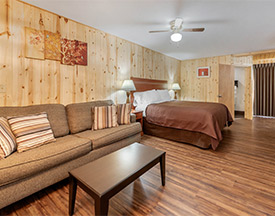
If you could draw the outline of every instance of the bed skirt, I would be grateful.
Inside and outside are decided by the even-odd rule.
[[[211,147],[211,137],[207,135],[203,134],[199,132],[194,132],[181,129],[179,129],[164,127],[153,124],[150,123],[146,121],[146,118],[144,118],[143,125],[143,132],[146,134],[158,137],[163,138],[174,141],[181,142],[188,144],[191,144],[204,149],[207,149]]]

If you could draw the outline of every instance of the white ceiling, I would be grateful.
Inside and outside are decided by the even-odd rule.
[[[29,3],[58,14],[104,31],[130,41],[159,52],[182,60],[230,54],[236,54],[271,49],[275,49],[275,0],[178,0],[24,0]],[[170,41],[170,33],[161,33],[149,34],[148,30],[160,30],[169,28],[169,22],[177,17],[182,17],[184,21],[184,27],[190,28],[195,27],[204,27],[207,29],[202,33],[183,33],[183,40],[177,44]]]

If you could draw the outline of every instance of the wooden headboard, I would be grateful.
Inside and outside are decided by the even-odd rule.
[[[139,92],[151,90],[156,89],[168,89],[168,85],[167,80],[158,80],[152,79],[140,78],[132,77],[129,79],[133,80],[134,84],[136,88],[136,91],[132,91],[130,92],[131,98],[131,105],[134,101],[133,93],[135,92]],[[134,106],[132,104],[132,110],[133,108],[134,110]]]

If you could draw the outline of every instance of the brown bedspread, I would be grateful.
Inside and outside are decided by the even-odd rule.
[[[179,101],[171,101],[157,104],[152,104],[147,107],[146,112],[146,120],[150,123],[161,126],[199,132],[207,135],[211,137],[211,147],[215,150],[222,138],[221,130],[225,127],[227,122],[233,122],[232,117],[228,109],[225,105],[218,103],[199,102]]]

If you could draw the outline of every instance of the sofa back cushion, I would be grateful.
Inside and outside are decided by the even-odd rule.
[[[90,130],[92,125],[92,107],[99,106],[106,106],[111,105],[113,104],[112,100],[105,100],[103,101],[96,101],[80,103],[75,103],[67,105],[66,108],[68,120],[70,131],[73,134],[83,131],[88,130]]]
[[[35,105],[19,107],[0,107],[0,117],[17,116],[21,116],[35,114],[43,112],[47,113],[50,124],[55,137],[60,137],[69,134],[69,128],[67,120],[65,106],[60,104],[47,104],[43,105]]]

